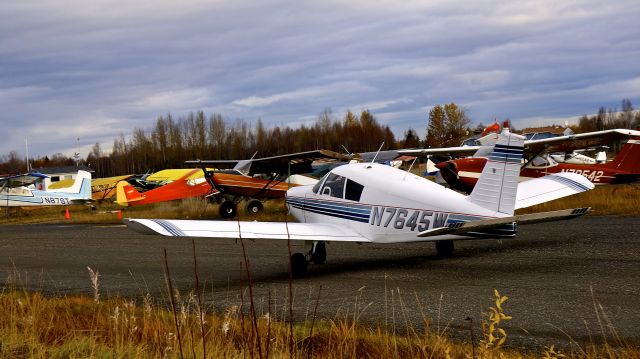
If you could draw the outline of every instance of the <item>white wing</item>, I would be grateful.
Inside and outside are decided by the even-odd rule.
[[[594,188],[594,184],[590,182],[587,178],[581,175],[573,173],[558,173],[522,182],[518,184],[517,191],[515,209],[524,208],[590,190]]]
[[[241,235],[243,239],[271,239],[321,241],[370,242],[370,240],[353,231],[341,226],[330,224],[308,223],[261,222],[188,220],[140,219],[125,219],[124,223],[132,230],[146,234],[160,234],[166,236],[199,237],[237,239]]]

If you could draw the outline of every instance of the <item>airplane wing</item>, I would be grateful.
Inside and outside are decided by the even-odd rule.
[[[515,209],[524,208],[568,196],[587,191],[592,189],[596,186],[585,177],[575,173],[557,173],[519,183],[517,189]]]
[[[614,129],[584,133],[533,140],[525,141],[525,146],[529,152],[536,153],[540,152],[544,150],[551,151],[569,151],[577,149],[609,144],[613,141],[632,136],[640,136],[640,131],[624,129]]]
[[[321,159],[327,159],[350,160],[351,156],[344,155],[339,153],[327,150],[316,150],[310,151],[246,160],[204,160],[186,161],[185,164],[210,165],[220,168],[235,168],[246,163],[251,163],[248,167],[247,174],[252,177],[255,174],[268,174],[275,173],[283,175],[290,174],[310,173],[312,170],[311,165],[313,161]]]
[[[591,211],[590,207],[579,208],[529,214],[475,221],[450,223],[446,226],[424,231],[418,234],[418,237],[429,237],[443,235],[461,235],[470,232],[479,232],[501,227],[507,224],[516,223],[521,225],[570,219],[584,215]]]
[[[460,146],[458,147],[430,148],[422,149],[403,149],[396,151],[402,155],[421,156],[440,155],[448,155],[452,154],[461,155],[472,155],[483,146]]]
[[[4,177],[0,177],[0,186],[15,187],[23,186],[27,186],[33,183],[39,179],[43,179],[49,177],[49,176],[43,174],[37,173],[28,173],[26,174],[13,175]]]
[[[270,239],[319,241],[366,242],[371,242],[366,238],[342,226],[330,224],[306,223],[265,222],[227,221],[181,220],[146,219],[124,219],[124,223],[132,230],[145,234],[160,234],[165,236],[218,238],[225,239],[238,239],[241,235],[243,239]]]
[[[632,136],[640,136],[640,131],[621,129],[614,129],[610,130],[599,131],[548,138],[536,140],[528,140],[524,142],[525,151],[529,153],[539,153],[544,150],[549,151],[569,151],[575,149],[591,147],[610,143],[615,140]],[[483,146],[461,146],[459,147],[429,148],[425,149],[404,149],[398,150],[398,153],[405,155],[421,156],[458,154],[459,155],[472,155]]]

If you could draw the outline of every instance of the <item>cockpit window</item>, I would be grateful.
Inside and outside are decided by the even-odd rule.
[[[346,178],[332,173],[330,173],[327,178],[322,187],[320,194],[327,195],[332,197],[343,198],[344,189]]]
[[[530,161],[531,165],[531,167],[545,167],[554,166],[556,163],[553,159],[548,156],[536,156]]]
[[[313,186],[312,191],[317,194],[319,194],[318,190],[319,192],[320,187],[325,180],[328,175],[328,173],[327,173]]]
[[[356,182],[349,179],[348,178],[346,182],[345,199],[348,199],[346,200],[360,201],[360,199],[364,186]]]

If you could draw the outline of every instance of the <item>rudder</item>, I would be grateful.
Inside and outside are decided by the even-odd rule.
[[[500,135],[498,140],[493,148],[479,179],[470,195],[467,197],[468,201],[495,212],[498,212],[509,215],[513,215],[515,206],[521,162],[523,151],[525,137],[516,134],[510,133],[506,129]]]
[[[607,164],[610,168],[618,170],[623,171],[634,173],[640,173],[640,138],[636,137],[632,137],[625,143],[621,150],[611,162]]]

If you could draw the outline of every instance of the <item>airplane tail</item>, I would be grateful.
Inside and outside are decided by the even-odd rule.
[[[144,197],[131,185],[125,181],[121,181],[117,183],[116,194],[116,203],[123,206],[128,206],[130,202],[136,201],[141,199]]]
[[[632,137],[625,143],[621,150],[614,159],[614,160],[606,164],[611,168],[618,170],[625,171],[633,173],[640,173],[640,138],[636,137]]]
[[[491,153],[479,179],[470,195],[467,198],[468,201],[495,212],[499,212],[508,215],[513,215],[515,206],[521,162],[525,137],[511,133],[505,130],[500,135]]]
[[[91,184],[91,173],[87,172],[88,171],[79,170],[77,174],[76,178],[72,186],[65,188],[61,188],[54,191],[54,192],[65,193],[79,194],[79,197],[85,199],[92,199]]]

